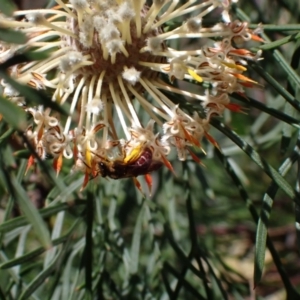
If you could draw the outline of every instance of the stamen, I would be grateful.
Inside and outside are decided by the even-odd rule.
[[[73,13],[71,9],[69,9],[69,7],[61,0],[55,0],[62,8],[63,6],[63,8],[73,19],[77,19],[77,16]]]
[[[143,6],[145,2],[145,0],[135,0],[134,2],[133,0],[133,5],[135,12],[135,22],[137,34],[137,37],[140,38],[142,29],[141,20],[141,15],[140,13]]]
[[[61,16],[70,17],[70,13],[59,10],[51,9],[43,9],[43,14],[47,15],[48,14],[59,15],[61,18]],[[37,10],[35,9],[31,9],[33,10],[23,10],[15,11],[13,14],[14,17],[23,16],[29,14],[33,14],[37,13]],[[68,7],[64,4],[64,5],[66,8],[65,10],[67,11]],[[71,12],[70,10],[72,16],[77,17]],[[60,0],[55,1],[58,2],[62,0]],[[27,25],[23,26],[26,27],[26,26]],[[26,24],[25,22],[24,24]]]
[[[154,70],[161,71],[162,71],[164,67],[168,67],[170,65],[168,64],[157,63],[149,62],[139,61],[138,63],[139,65],[149,67]]]
[[[156,28],[160,26],[170,20],[180,16],[187,13],[195,11],[197,9],[199,9],[208,5],[213,1],[207,1],[197,6],[189,7],[191,8],[185,9],[186,8],[198,0],[189,0],[184,4],[180,6],[177,10],[173,10],[173,11],[167,14],[165,13],[160,19],[160,20],[153,25],[153,28]]]
[[[134,121],[134,124],[141,126],[139,119],[134,108],[126,90],[122,79],[119,75],[118,78],[118,82],[124,97],[131,114],[132,117]]]
[[[127,127],[122,111],[121,107],[119,106],[118,97],[117,99],[113,84],[111,81],[109,84],[109,88],[111,95],[112,98],[115,104],[115,108],[117,112],[119,118],[122,126],[122,128],[125,134],[127,139],[129,140],[130,139],[130,135],[128,131]]]
[[[146,34],[151,28],[154,22],[157,17],[158,14],[161,9],[168,1],[156,1],[154,0],[152,5],[150,9],[152,11],[150,12],[149,10],[149,13],[145,19],[147,20],[147,23],[144,28],[143,33]]]
[[[102,85],[103,83],[103,79],[105,75],[105,71],[104,69],[101,73],[97,82],[97,86],[96,90],[95,97],[100,99]]]
[[[28,21],[37,25],[42,25],[49,28],[66,35],[73,37],[75,39],[77,39],[77,35],[71,31],[54,25],[46,20],[43,15],[36,13],[34,14],[30,14],[26,15],[26,17],[28,20]]]
[[[108,126],[107,126],[109,122],[108,121],[108,113],[107,98],[105,92],[102,96],[103,105],[104,109],[104,124],[106,125],[103,130],[102,149],[103,148],[105,148],[106,143],[108,136]]]
[[[67,134],[69,131],[72,119],[72,116],[75,110],[79,96],[79,94],[86,80],[86,77],[82,77],[76,89],[74,96],[73,96],[71,105],[69,115],[67,119],[66,124],[64,130],[64,134]],[[78,127],[81,128],[82,126],[83,121],[84,117],[84,109],[81,107],[79,123]]]
[[[205,96],[203,96],[189,92],[182,90],[176,88],[171,86],[166,85],[163,81],[159,81],[157,80],[152,82],[152,84],[153,84],[161,89],[171,92],[173,92],[181,95],[186,96],[203,101],[205,100]]]
[[[152,96],[155,101],[159,104],[168,115],[172,115],[172,113],[171,109],[164,104],[155,93],[151,88],[152,88],[152,85],[150,81],[149,83],[149,80],[147,85],[145,82],[141,77],[140,82],[148,93]],[[146,77],[145,80],[147,80]]]
[[[123,2],[120,6],[117,12],[118,16],[119,15],[123,22],[120,24],[119,28],[121,32],[122,38],[124,40],[129,44],[132,44],[131,31],[130,27],[130,23],[133,17],[135,17],[136,14],[131,5],[130,2]]]
[[[158,123],[161,127],[162,123],[159,119],[158,119],[156,115],[152,113],[152,111],[159,115],[166,120],[170,119],[169,118],[169,116],[164,113],[160,110],[154,106],[152,105],[134,89],[131,85],[127,84],[126,85],[127,87],[132,93],[139,101],[144,108],[145,110],[146,108],[149,115],[150,115],[152,119],[154,119],[156,123]]]

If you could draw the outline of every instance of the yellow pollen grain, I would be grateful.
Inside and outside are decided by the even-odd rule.
[[[88,145],[85,153],[85,155],[86,163],[88,167],[91,167],[92,157],[91,152],[89,147]]]
[[[136,147],[131,151],[129,155],[127,155],[124,159],[124,163],[128,163],[136,161],[141,155],[142,145],[141,143],[140,145]]]
[[[247,69],[247,68],[241,65],[237,65],[232,63],[222,62],[222,64],[230,68],[239,70],[244,71],[248,70]]]
[[[203,78],[200,76],[194,71],[192,69],[188,68],[187,70],[190,76],[192,76],[193,79],[199,82],[203,82]]]

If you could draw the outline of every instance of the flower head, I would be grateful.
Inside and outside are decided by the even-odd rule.
[[[120,161],[124,164],[131,164],[138,160],[146,150],[152,152],[151,157],[168,165],[167,157],[171,147],[177,148],[179,160],[185,160],[190,146],[199,146],[203,137],[208,136],[209,120],[212,114],[221,114],[229,103],[228,93],[243,92],[243,85],[255,82],[243,75],[247,59],[258,59],[256,55],[247,50],[234,48],[233,43],[245,41],[258,36],[243,23],[229,20],[229,6],[231,1],[209,0],[201,2],[190,0],[183,4],[178,1],[154,0],[149,8],[143,0],[115,0],[109,1],[71,0],[67,3],[57,0],[58,6],[48,9],[15,12],[16,20],[6,19],[1,15],[1,23],[5,26],[14,28],[25,33],[28,39],[24,49],[34,49],[38,52],[46,50],[51,53],[47,59],[16,65],[9,70],[12,77],[22,83],[38,89],[46,89],[52,92],[52,99],[62,104],[68,101],[70,105],[69,117],[64,121],[54,117],[49,109],[45,110],[34,108],[26,109],[32,114],[35,125],[26,132],[43,158],[47,154],[57,157],[74,158],[75,165],[89,173],[93,173],[99,161]],[[206,116],[202,119],[195,113],[190,115],[172,102],[162,91],[166,91],[199,100],[205,108]],[[198,39],[216,37],[220,40],[213,45],[194,50],[171,49],[169,41],[176,39],[194,38]],[[171,84],[175,80],[191,80],[198,83],[209,82],[213,89],[201,95],[178,89]],[[225,21],[209,28],[202,27],[202,18],[217,8],[223,9],[223,17]],[[18,51],[22,51],[25,46],[11,45],[1,45],[0,61],[4,61]],[[13,100],[17,98],[23,101],[21,96],[2,81],[5,96]],[[148,125],[141,123],[135,102],[152,118]],[[188,19],[173,29],[166,32],[165,26],[174,20],[182,18]],[[170,78],[170,84],[166,84],[160,77],[162,73]],[[163,133],[155,132],[154,123],[163,128]],[[80,158],[85,164],[78,163]]]

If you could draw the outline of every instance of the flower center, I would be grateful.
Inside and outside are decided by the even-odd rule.
[[[132,84],[130,77],[130,73],[127,77],[123,74],[127,69],[135,70],[141,75],[149,79],[153,78],[158,76],[158,72],[152,70],[144,63],[160,63],[166,60],[164,57],[151,54],[149,51],[139,51],[147,46],[147,41],[159,35],[162,31],[160,28],[148,31],[144,35],[143,30],[147,22],[146,23],[145,17],[149,8],[145,7],[139,12],[141,23],[141,29],[138,30],[136,23],[132,18],[125,20],[120,19],[114,20],[119,15],[112,15],[117,13],[117,8],[106,11],[96,11],[89,14],[85,14],[85,18],[80,19],[80,13],[77,9],[78,18],[69,18],[68,22],[70,30],[76,35],[72,36],[67,35],[61,36],[65,43],[64,46],[71,47],[84,56],[88,56],[92,64],[83,66],[75,72],[77,74],[76,81],[78,83],[82,76],[86,76],[90,78],[93,76],[99,77],[104,70],[106,75],[103,78],[101,91],[107,95],[109,100],[109,84],[113,82],[116,93],[120,88],[117,82],[118,76],[123,76],[123,78]],[[142,92],[144,91],[136,79],[136,83],[135,90]],[[159,46],[163,52],[165,45],[161,42]]]

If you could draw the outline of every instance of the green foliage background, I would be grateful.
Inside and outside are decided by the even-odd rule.
[[[252,28],[263,22],[265,44],[252,46],[262,49],[264,60],[249,65],[250,77],[261,83],[261,88],[247,90],[247,98],[232,94],[232,101],[243,105],[246,114],[225,114],[223,119],[213,119],[211,133],[220,145],[220,150],[204,144],[207,154],[197,153],[206,167],[192,161],[178,162],[175,153],[171,160],[176,176],[165,168],[153,174],[154,184],[152,195],[143,196],[129,179],[116,181],[96,178],[81,192],[83,175],[70,172],[71,164],[67,162],[57,178],[48,160],[38,162],[38,168],[24,175],[30,150],[24,150],[19,146],[27,143],[22,133],[30,117],[1,96],[0,109],[3,119],[0,124],[0,298],[5,299],[251,299],[300,299],[299,249],[300,241],[299,224],[300,220],[299,173],[299,139],[300,83],[299,72],[300,4],[296,1],[240,1],[232,10],[234,17],[250,22]],[[64,113],[63,108],[55,105],[48,96],[21,86],[17,86],[25,97],[34,105],[42,104]],[[31,60],[27,52],[0,65],[0,76],[9,81],[5,68],[19,60]],[[187,103],[185,99],[169,94],[170,98],[188,111],[201,109],[194,103]],[[7,34],[12,40],[22,42],[19,36],[0,28],[0,39],[7,40]],[[0,10],[10,14],[9,1],[1,1]],[[189,86],[196,92],[199,86]]]

